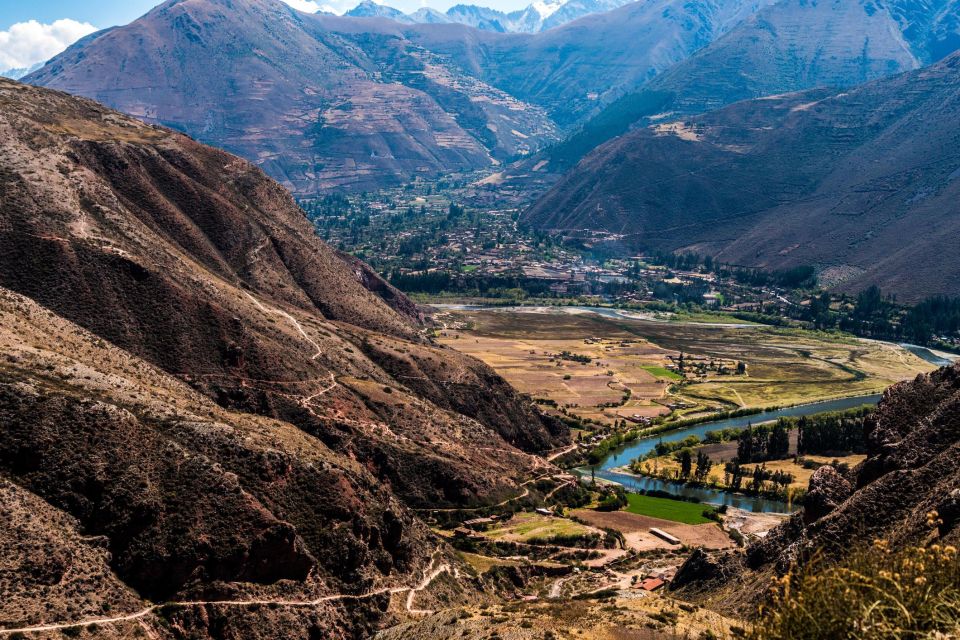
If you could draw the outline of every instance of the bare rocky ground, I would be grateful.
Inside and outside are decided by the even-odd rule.
[[[425,504],[469,508],[530,496],[527,480],[553,469],[539,454],[568,444],[566,428],[541,414],[484,364],[428,341],[415,306],[364,266],[324,246],[287,192],[245,161],[65,94],[0,80],[0,424],[0,476],[12,515],[38,504],[34,520],[8,519],[0,555],[1,629],[22,634],[220,638],[363,638],[398,616],[447,602],[474,602],[484,585],[457,577],[459,563],[410,508]]]

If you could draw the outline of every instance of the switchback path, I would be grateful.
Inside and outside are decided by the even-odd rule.
[[[579,446],[575,443],[567,447],[556,452],[549,454],[546,458],[547,461],[550,462],[571,452],[575,450]]]
[[[309,337],[303,328],[300,322],[289,313],[278,308],[269,308],[264,305],[252,295],[247,292],[243,292],[259,309],[265,313],[282,316],[292,324],[304,339],[317,351],[312,355],[311,360],[315,360],[323,354],[321,347],[316,341]]]
[[[111,617],[17,628],[0,629],[0,637],[5,637],[15,634],[31,634],[56,631],[74,628],[85,628],[97,625],[106,625],[134,621],[141,621],[151,614],[167,608],[183,608],[207,606],[236,607],[267,606],[276,606],[296,608],[308,608],[335,601],[357,601],[387,594],[408,593],[405,603],[405,610],[412,615],[424,615],[435,613],[431,610],[413,608],[415,596],[425,590],[442,574],[449,573],[456,579],[460,579],[459,570],[446,563],[435,565],[439,548],[434,554],[422,580],[414,587],[384,587],[361,594],[337,594],[320,597],[312,600],[263,599],[195,601],[168,602],[152,605],[136,612]]]

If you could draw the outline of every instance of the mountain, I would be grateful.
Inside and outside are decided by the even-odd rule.
[[[37,63],[28,68],[13,68],[1,71],[0,72],[0,77],[4,77],[16,80],[21,78],[39,69],[43,66],[43,63]]]
[[[588,15],[609,11],[631,3],[620,0],[569,0],[555,7],[547,14],[543,16],[541,30],[551,29]]]
[[[558,0],[548,1],[538,0],[523,9],[508,13],[474,5],[455,5],[443,13],[426,7],[409,14],[387,6],[377,4],[370,0],[364,0],[344,15],[355,17],[383,17],[402,23],[434,24],[455,23],[467,25],[478,29],[500,33],[536,33],[559,26],[588,15],[611,10],[629,3],[629,0]]]
[[[489,8],[472,5],[459,4],[448,9],[445,15],[452,22],[461,24],[485,31],[504,33],[508,31],[508,21],[506,13]]]
[[[719,37],[767,3],[763,0],[653,0],[629,4],[608,12],[591,15],[533,36],[487,34],[451,26],[430,28],[421,26],[404,27],[403,32],[413,43],[450,59],[465,72],[522,100],[542,107],[560,127],[567,130],[588,118],[605,105],[627,92],[633,91]]]
[[[620,95],[632,90],[718,37],[756,9],[759,0],[654,0],[587,17],[537,35],[490,33],[455,24],[403,24],[382,18],[361,18],[299,13],[278,0],[169,0],[132,24],[85,38],[24,80],[89,97],[147,121],[173,127],[251,160],[296,194],[313,195],[331,189],[372,190],[408,181],[415,177],[490,168],[511,158],[527,156],[559,139],[562,129],[574,126]]]
[[[414,20],[401,11],[388,6],[379,4],[370,0],[363,0],[360,4],[343,14],[350,17],[384,18],[404,23],[413,23]]]
[[[587,229],[607,232],[632,247],[696,250],[725,262],[776,269],[800,265],[816,265],[824,283],[854,293],[874,283],[910,302],[932,294],[960,292],[960,262],[955,238],[960,231],[960,152],[952,142],[960,137],[960,52],[938,64],[840,93],[823,89],[738,103],[701,116],[674,121],[668,118],[610,141],[589,155],[526,214],[527,221],[539,227],[574,233]]]
[[[7,628],[117,616],[119,628],[101,623],[103,637],[180,637],[178,629],[191,637],[369,638],[370,627],[396,606],[433,571],[456,564],[410,508],[489,504],[528,494],[521,484],[549,465],[533,454],[568,441],[565,427],[541,415],[485,365],[427,340],[415,306],[359,262],[324,246],[285,190],[247,162],[80,98],[4,80],[0,82],[0,383],[0,500],[5,506],[0,539],[0,627]],[[474,587],[454,581],[451,597],[467,596]],[[315,604],[256,608],[254,601]],[[191,603],[151,609],[151,601]],[[202,606],[208,600],[252,603]]]
[[[149,122],[168,125],[254,161],[295,193],[315,194],[328,188],[371,189],[449,171],[466,171],[489,167],[499,158],[525,153],[556,136],[555,128],[543,111],[463,74],[422,50],[409,51],[390,36],[355,36],[373,51],[372,55],[331,27],[351,32],[358,24],[382,22],[377,20],[302,14],[278,0],[170,0],[131,24],[78,43],[27,78],[29,82],[91,97]]]
[[[713,558],[698,550],[680,569],[670,588],[679,590],[683,598],[724,606],[739,614],[756,607],[770,593],[770,578],[778,579],[791,569],[796,573],[796,563],[843,561],[880,540],[889,554],[915,544],[937,549],[960,542],[960,423],[960,366],[952,366],[888,388],[867,426],[867,459],[845,473],[827,465],[813,473],[803,509],[742,553],[726,553]]]
[[[427,7],[423,7],[408,15],[412,21],[419,24],[446,24],[452,22],[452,20],[444,14],[434,9]]]
[[[545,22],[558,11],[564,3],[557,1],[551,2],[542,0],[538,0],[521,10],[508,14],[508,31],[516,33],[536,33],[545,29]]]
[[[780,0],[741,21],[727,33],[653,79],[638,92],[628,93],[607,107],[575,135],[547,153],[554,169],[568,168],[594,148],[634,126],[649,124],[649,119],[666,113],[668,118],[701,113],[743,100],[824,86],[848,87],[930,64],[960,47],[960,23],[957,0],[918,2],[914,0],[843,0],[827,3],[802,0]]]

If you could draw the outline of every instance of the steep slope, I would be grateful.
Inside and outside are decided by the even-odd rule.
[[[245,162],[168,131],[147,126],[88,102],[6,81],[2,86],[3,160],[0,285],[21,292],[115,344],[191,382],[224,405],[289,418],[334,446],[378,457],[383,473],[405,477],[394,487],[414,501],[467,501],[508,492],[509,479],[497,479],[497,469],[508,477],[534,461],[517,452],[512,458],[500,434],[531,451],[550,448],[559,430],[517,397],[485,365],[420,339],[415,323],[383,302],[388,297],[401,312],[412,309],[399,294],[357,265],[346,262],[315,238],[308,222],[283,190]],[[489,471],[471,472],[468,453],[488,457]],[[484,449],[507,449],[506,457],[484,453]],[[428,466],[446,482],[429,482]],[[436,407],[478,416],[484,423]]]
[[[608,12],[591,15],[534,36],[497,36],[449,26],[445,28],[410,27],[404,31],[413,42],[431,51],[450,56],[460,68],[524,101],[542,106],[561,127],[568,127],[592,115],[597,109],[626,92],[636,90],[654,77],[716,39],[768,2],[764,0],[698,0],[691,2],[671,0],[632,3]]]
[[[76,619],[135,604],[138,598],[195,603],[145,611],[124,624],[170,616],[202,637],[366,637],[393,593],[407,593],[435,561],[436,543],[410,511],[411,507],[470,506],[520,499],[530,493],[528,480],[551,467],[535,453],[568,441],[565,427],[542,416],[485,365],[427,341],[412,304],[358,261],[338,254],[318,240],[287,192],[247,162],[80,98],[0,79],[0,422],[0,474],[50,505],[36,529],[61,551],[46,563],[24,545],[0,544],[0,583],[8,585],[10,567],[31,567],[31,575],[0,608],[2,629],[35,625],[65,611]],[[255,607],[227,604],[204,611],[201,600],[295,602],[258,614]],[[92,587],[104,591],[81,608],[56,608]],[[20,506],[33,499],[3,485],[0,495]],[[66,574],[60,558],[69,553],[78,557],[77,573]],[[19,521],[0,525],[22,538],[28,534]]]
[[[894,549],[913,544],[957,545],[960,535],[960,366],[953,366],[892,387],[885,392],[875,416],[867,427],[868,458],[844,477],[828,465],[813,475],[804,509],[760,541],[748,547],[746,554],[725,554],[713,559],[698,551],[679,571],[672,588],[679,588],[689,598],[708,598],[715,604],[723,603],[732,608],[749,609],[766,595],[771,574],[786,571],[793,562],[805,562],[816,556],[834,561],[882,538]],[[934,527],[928,521],[930,512],[938,513]]]
[[[960,293],[957,238],[960,228],[957,204],[960,200],[960,154],[953,142],[960,136],[960,53],[936,65],[838,94],[823,90],[740,103],[718,111],[679,122],[663,122],[621,136],[591,154],[528,213],[527,219],[538,227],[562,230],[596,229],[619,235],[633,247],[688,248],[711,254],[724,261],[773,268],[810,264],[818,267],[825,282],[853,292],[875,283],[909,301],[935,293]]]
[[[308,609],[253,614],[244,606],[203,609],[191,606],[168,612],[150,610],[150,601],[262,600],[305,602],[333,595],[369,593],[382,585],[414,584],[436,547],[423,526],[360,464],[336,453],[290,424],[224,410],[172,377],[16,294],[0,288],[0,346],[4,355],[0,368],[0,415],[5,427],[0,443],[1,495],[5,506],[0,547],[4,594],[0,608],[0,628],[11,629],[120,617],[145,612],[139,619],[99,625],[98,637],[172,637],[170,622],[203,639],[243,630],[244,637],[358,637],[368,623],[350,620],[355,614],[373,624],[385,597],[353,602],[337,598]]]
[[[697,114],[742,100],[825,86],[848,87],[933,63],[960,47],[960,30],[956,0],[917,2],[910,0],[811,2],[800,0],[781,0],[740,22],[730,32],[653,79],[642,91],[625,95],[602,112],[570,140],[560,144],[548,154],[554,167],[570,167],[595,147],[633,127],[651,123],[655,118]]]
[[[90,97],[149,122],[173,126],[203,141],[245,156],[296,193],[314,193],[333,187],[369,189],[440,172],[472,170],[492,165],[495,156],[502,158],[555,137],[553,126],[541,111],[513,100],[509,107],[484,109],[491,95],[509,100],[477,80],[460,87],[458,73],[388,41],[376,43],[380,57],[395,57],[390,66],[404,71],[403,75],[381,67],[362,48],[323,27],[327,23],[378,22],[373,20],[301,14],[278,0],[169,0],[137,21],[76,44],[28,78],[28,82]],[[505,133],[492,137],[487,124]]]

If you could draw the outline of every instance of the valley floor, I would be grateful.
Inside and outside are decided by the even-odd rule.
[[[635,422],[656,417],[697,418],[718,410],[783,406],[878,393],[890,385],[935,368],[901,346],[840,335],[756,325],[691,322],[666,322],[636,317],[608,317],[568,308],[513,308],[493,310],[443,310],[437,314],[441,342],[485,361],[519,389],[545,404],[580,418],[607,424],[624,419]]]

